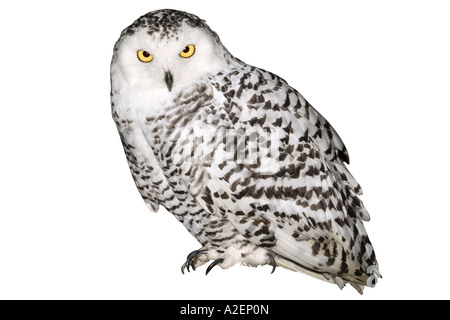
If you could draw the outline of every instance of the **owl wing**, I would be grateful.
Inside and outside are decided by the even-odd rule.
[[[216,95],[217,116],[222,120],[221,125],[227,126],[226,136],[220,138],[214,149],[224,151],[214,153],[212,162],[202,167],[202,182],[187,180],[186,184],[198,186],[190,189],[201,205],[210,213],[222,214],[248,239],[256,245],[268,248],[277,255],[277,263],[293,269],[331,276],[336,283],[340,281],[360,285],[371,285],[374,278],[372,269],[376,267],[375,255],[361,220],[369,220],[369,216],[357,195],[362,193],[359,185],[346,168],[344,163],[349,161],[348,153],[341,139],[326,119],[322,116],[297,92],[275,75],[254,68],[247,79],[252,80],[257,73],[257,82],[254,78],[251,87],[243,81],[241,75],[239,88],[224,92],[223,87],[216,85]]]

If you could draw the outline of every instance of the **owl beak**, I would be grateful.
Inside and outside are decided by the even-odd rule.
[[[171,72],[169,71],[165,71],[165,73],[164,80],[166,84],[169,91],[170,92],[171,92],[173,85],[173,76]]]

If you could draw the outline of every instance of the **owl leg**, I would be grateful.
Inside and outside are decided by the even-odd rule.
[[[190,272],[189,268],[192,267],[192,268],[195,272],[195,265],[198,262],[201,255],[207,255],[208,251],[202,248],[203,249],[197,250],[195,250],[188,255],[186,261],[182,266],[181,269],[181,271],[184,275],[184,271],[186,268],[188,272]],[[205,263],[206,261],[205,262],[201,261],[201,262]]]

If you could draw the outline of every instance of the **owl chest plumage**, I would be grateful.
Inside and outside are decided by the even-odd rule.
[[[206,211],[198,202],[188,186],[190,180],[194,178],[197,184],[192,187],[199,192],[203,189],[203,179],[201,166],[205,165],[203,156],[207,147],[214,148],[214,144],[206,143],[201,139],[206,129],[213,130],[212,124],[218,125],[211,109],[216,109],[214,102],[214,96],[211,86],[204,84],[196,84],[171,96],[163,106],[149,104],[144,108],[137,109],[121,107],[120,101],[115,102],[113,97],[113,116],[119,132],[132,176],[139,191],[145,202],[152,211],[157,211],[159,204],[163,206],[181,222],[199,242],[205,246],[214,248],[220,252],[232,243],[248,241],[220,214],[212,214]]]

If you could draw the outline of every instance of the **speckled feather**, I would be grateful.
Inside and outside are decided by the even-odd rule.
[[[361,294],[364,286],[373,287],[380,275],[374,251],[362,222],[370,218],[358,196],[363,192],[346,167],[349,157],[343,142],[328,121],[315,110],[299,93],[277,75],[246,64],[232,56],[221,43],[218,36],[198,17],[184,12],[169,10],[159,10],[143,16],[124,31],[116,45],[111,68],[111,95],[113,117],[117,125],[131,172],[138,189],[150,209],[156,212],[161,204],[180,221],[201,244],[202,253],[196,254],[194,261],[187,262],[187,266],[197,267],[211,260],[224,259],[217,262],[223,269],[238,263],[253,266],[270,264],[272,256],[278,265],[336,283],[341,287],[350,282]],[[127,51],[121,47],[128,46],[131,38],[143,34],[152,41],[162,43],[164,48],[180,41],[191,41],[191,35],[199,31],[209,41],[207,45],[198,45],[198,49],[213,47],[210,70],[198,71],[194,78],[174,83],[173,91],[161,89],[147,90],[129,80],[128,65],[122,62]],[[167,72],[170,61],[161,68]]]

